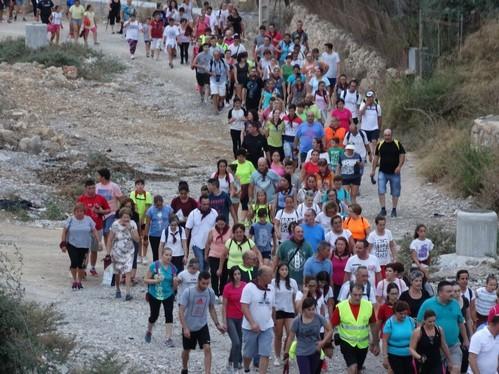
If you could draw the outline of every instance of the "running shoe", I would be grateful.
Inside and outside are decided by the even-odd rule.
[[[274,360],[273,364],[275,367],[279,367],[281,364],[281,363],[278,357],[277,356]]]
[[[95,268],[93,268],[90,270],[90,274],[93,276],[97,277],[98,275],[97,270],[96,272]]]
[[[164,345],[168,348],[173,348],[175,346],[171,338],[169,338],[165,340]]]
[[[145,335],[145,341],[146,343],[150,343],[152,338],[152,333],[148,331],[147,331]]]
[[[133,296],[129,294],[126,294],[125,299],[125,301],[129,301],[133,299]]]
[[[387,214],[385,207],[382,207],[379,213],[379,216],[385,217]]]
[[[391,211],[391,217],[395,218],[396,216],[397,218],[397,213],[396,208],[393,208]]]
[[[122,296],[120,291],[116,291],[115,298],[118,299],[122,297],[120,296]]]
[[[82,282],[77,282],[77,288],[79,289],[83,289],[83,287],[81,283]]]

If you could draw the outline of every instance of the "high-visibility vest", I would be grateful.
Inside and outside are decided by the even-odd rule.
[[[369,321],[373,312],[373,308],[372,303],[361,298],[359,313],[356,320],[353,314],[348,300],[344,300],[337,305],[340,317],[340,324],[338,330],[341,339],[353,347],[357,347],[361,349],[367,348],[369,345]]]

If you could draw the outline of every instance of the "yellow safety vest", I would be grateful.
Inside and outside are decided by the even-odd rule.
[[[353,347],[357,347],[361,349],[366,349],[369,345],[369,321],[373,312],[373,305],[368,301],[361,298],[361,301],[359,313],[356,320],[353,314],[348,300],[344,300],[337,305],[340,317],[340,324],[338,330],[341,339]]]

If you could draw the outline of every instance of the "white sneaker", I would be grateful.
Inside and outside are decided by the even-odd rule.
[[[275,367],[279,367],[281,364],[280,359],[276,357],[274,360],[273,364]]]

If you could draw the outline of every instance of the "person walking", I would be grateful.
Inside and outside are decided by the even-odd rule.
[[[467,349],[469,346],[469,342],[464,324],[464,319],[458,303],[452,298],[453,290],[451,283],[444,280],[439,283],[437,287],[437,295],[427,300],[422,304],[417,317],[418,322],[422,323],[426,311],[430,309],[436,313],[436,324],[441,327],[445,335],[446,342],[449,349],[450,354],[448,362],[448,369],[451,374],[459,374],[462,361],[462,355],[461,344],[459,338],[460,334],[462,338],[462,346]]]
[[[442,357],[441,353],[445,353],[445,358],[449,361],[451,357],[446,341],[444,330],[436,324],[437,315],[431,308],[424,311],[422,324],[414,330],[411,338],[409,350],[416,363],[416,368],[418,373],[433,374],[440,374],[443,372]]]
[[[273,275],[272,269],[267,266],[263,266],[258,269],[257,277],[254,282],[247,284],[244,288],[241,297],[241,308],[244,316],[242,325],[243,333],[243,361],[245,373],[249,371],[249,367],[252,359],[257,355],[259,356],[259,364],[258,369],[260,374],[267,373],[272,347],[274,321],[272,317],[272,310],[274,306],[274,291],[267,286],[271,283]]]
[[[313,374],[317,373],[321,366],[321,352],[323,347],[330,344],[333,332],[330,322],[326,320],[323,316],[317,313],[316,308],[316,303],[315,299],[311,297],[307,297],[303,302],[301,315],[294,319],[291,326],[291,331],[288,337],[284,357],[285,361],[289,359],[289,351],[294,340],[296,337],[296,355],[299,372],[301,374]],[[321,329],[324,329],[324,333],[321,333]]]
[[[469,360],[470,366],[468,370],[468,374],[495,374],[499,372],[499,315],[495,314],[493,316],[488,315],[487,326],[474,334],[471,338],[469,353]]]
[[[95,222],[90,217],[85,215],[85,205],[82,203],[77,203],[73,210],[73,216],[68,218],[64,226],[61,237],[60,249],[63,253],[67,252],[70,259],[70,271],[73,279],[72,286],[72,290],[84,288],[81,283],[84,277],[85,267],[84,264],[93,239],[99,244],[100,242]]]
[[[477,289],[475,294],[476,296],[471,303],[472,316],[474,324],[475,330],[481,325],[487,323],[488,312],[493,308],[496,303],[496,291],[498,287],[498,283],[496,278],[494,274],[489,274],[485,281],[485,286]]]
[[[387,183],[390,182],[390,191],[392,198],[392,204],[391,217],[397,217],[397,206],[401,191],[401,169],[405,162],[405,156],[406,152],[399,140],[393,138],[392,129],[385,129],[383,135],[383,140],[376,144],[370,177],[374,178],[375,172],[379,161],[378,184],[378,195],[381,208],[379,215],[384,216],[387,214],[385,201],[386,187]]]
[[[132,219],[132,213],[130,209],[126,208],[122,208],[119,213],[120,218],[112,224],[107,243],[107,255],[111,255],[112,262],[114,268],[116,291],[115,298],[121,298],[120,282],[121,278],[121,274],[125,274],[126,294],[125,300],[128,301],[132,299],[131,290],[131,276],[135,249],[133,241],[138,242],[139,240],[138,229],[136,224]]]
[[[417,270],[413,270],[409,275],[409,279],[410,283],[409,289],[401,293],[400,300],[405,301],[409,304],[410,308],[410,314],[412,318],[416,318],[418,314],[420,308],[424,301],[430,298],[430,296],[427,291],[423,287],[423,281],[424,275],[421,271]]]
[[[205,247],[205,260],[209,265],[211,276],[211,286],[217,297],[221,296],[223,292],[227,278],[227,267],[226,263],[220,264],[226,251],[225,244],[231,237],[232,233],[228,224],[224,216],[219,215],[216,219],[215,225],[209,232]],[[220,267],[223,269],[219,276],[217,272]]]
[[[173,315],[175,292],[174,292],[177,287],[177,269],[172,263],[172,250],[167,247],[162,252],[160,260],[151,263],[145,276],[144,283],[148,285],[148,290],[146,296],[150,308],[150,312],[147,329],[145,336],[145,342],[150,344],[152,337],[152,333],[153,327],[159,316],[161,305],[163,305],[165,316],[165,333],[166,337],[165,344],[169,349],[174,346],[172,339]]]
[[[220,333],[225,333],[225,327],[219,322],[215,306],[215,295],[213,291],[210,287],[210,272],[203,271],[199,274],[197,286],[186,289],[180,297],[179,310],[179,318],[183,334],[182,369],[181,374],[188,374],[188,367],[190,351],[196,348],[196,344],[203,350],[204,356],[204,374],[211,374],[211,368],[212,356],[210,344],[211,340],[208,325],[208,312]]]
[[[210,208],[210,201],[208,196],[201,196],[200,201],[200,206],[189,213],[186,224],[187,239],[191,246],[195,256],[198,260],[200,264],[200,269],[202,272],[207,269],[208,265],[205,260],[204,250],[210,230],[214,227],[218,215],[215,209]],[[188,257],[188,253],[185,255]]]
[[[236,265],[228,270],[228,283],[224,286],[223,291],[222,321],[224,321],[231,343],[231,348],[228,361],[228,369],[237,372],[242,366],[242,326],[243,314],[241,308],[241,295],[246,283],[241,281],[241,272]]]
[[[187,239],[185,229],[180,226],[178,220],[176,216],[172,215],[170,219],[169,226],[164,229],[161,235],[160,243],[159,248],[159,254],[166,248],[170,248],[172,252],[172,257],[171,261],[176,268],[178,272],[184,271],[184,267],[187,263]]]
[[[331,253],[331,247],[329,242],[323,240],[319,242],[315,255],[307,259],[304,265],[304,276],[311,276],[316,277],[320,272],[324,271],[328,273],[329,279],[332,277],[333,273],[332,263],[330,259]]]
[[[334,327],[338,326],[338,331],[340,343],[340,348],[346,363],[348,374],[359,374],[362,369],[369,349],[375,356],[379,355],[379,335],[376,326],[376,319],[373,305],[368,301],[363,299],[363,286],[358,284],[352,283],[350,287],[350,296],[348,300],[341,301],[336,307],[331,318],[331,322]],[[371,330],[372,341],[369,343],[369,330]]]
[[[145,246],[149,240],[151,246],[151,250],[153,255],[153,261],[157,261],[159,258],[159,248],[163,231],[169,226],[169,218],[173,211],[169,205],[164,203],[163,197],[159,195],[155,195],[153,200],[153,204],[146,212],[144,235],[143,240]],[[143,263],[147,264],[147,261],[144,257]]]

